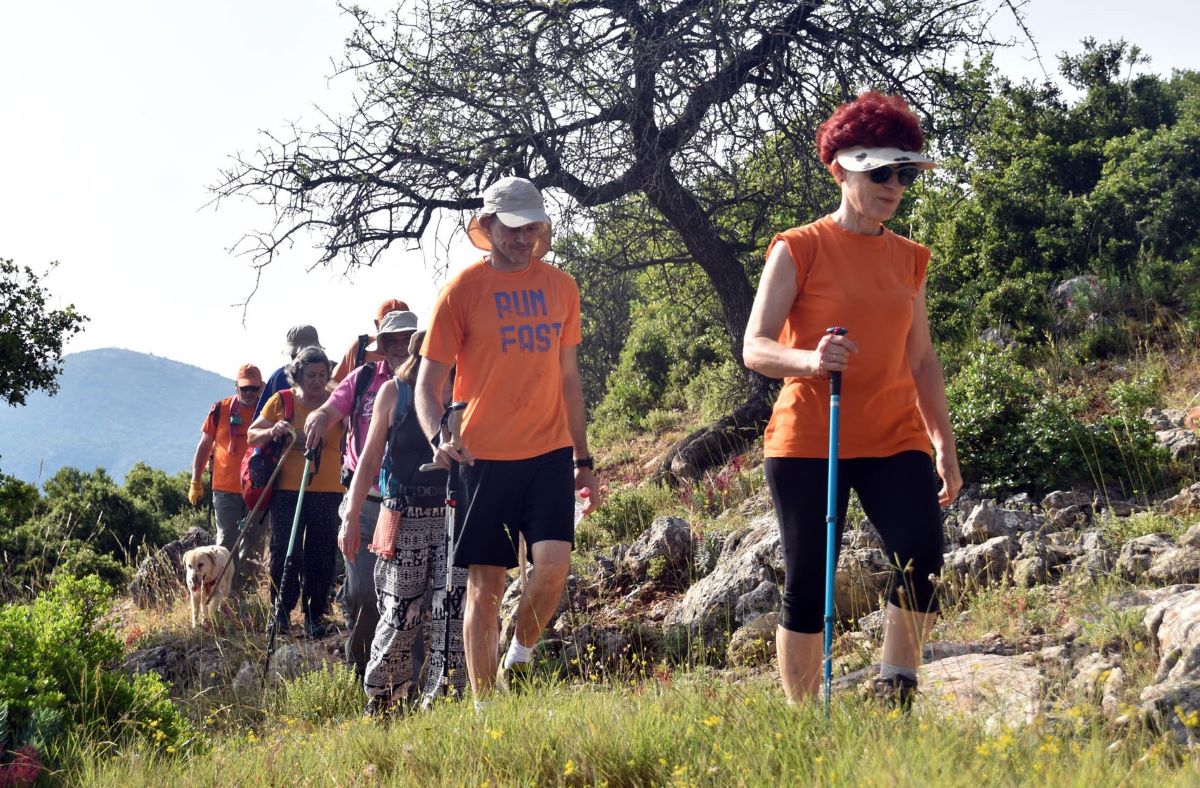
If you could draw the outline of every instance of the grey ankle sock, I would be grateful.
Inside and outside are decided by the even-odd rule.
[[[917,679],[917,673],[915,669],[896,665],[889,663],[881,663],[880,668],[880,678],[891,679],[902,677],[915,682]]]

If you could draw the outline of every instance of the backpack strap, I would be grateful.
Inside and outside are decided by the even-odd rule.
[[[289,389],[286,388],[279,391],[283,406],[284,411],[283,416],[284,420],[290,423],[294,416],[294,393]]]
[[[366,348],[372,339],[369,334],[358,335],[355,358],[354,369],[362,366],[365,358]]]
[[[211,406],[208,418],[215,435],[216,430],[219,423],[221,406],[225,400],[219,400]]]
[[[359,367],[356,380],[352,408],[349,415],[349,431],[353,436],[356,456],[361,454],[362,448],[362,442],[365,437],[358,435],[356,430],[357,416],[363,397],[377,373],[377,366],[375,362],[370,362]]]

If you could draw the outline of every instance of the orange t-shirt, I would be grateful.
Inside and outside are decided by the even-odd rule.
[[[785,242],[796,267],[798,292],[778,338],[780,343],[790,348],[815,349],[827,327],[842,326],[859,347],[842,376],[839,457],[884,457],[910,450],[931,451],[931,445],[916,403],[916,390],[906,349],[916,299],[920,293],[930,254],[927,248],[884,229],[881,236],[868,236],[847,231],[827,216],[813,223],[776,235],[767,251],[778,241]],[[765,456],[823,458],[828,456],[830,395],[828,379],[815,377],[786,377],[764,437]]]
[[[331,424],[326,431],[317,472],[308,483],[305,492],[345,492],[340,483],[341,453],[340,445],[343,428],[341,422]],[[294,396],[294,413],[290,423],[297,432],[296,443],[285,459],[277,480],[277,490],[299,491],[305,462],[303,430],[306,418],[314,408],[307,408]],[[283,419],[284,408],[280,393],[276,392],[268,399],[260,414],[274,423]]]
[[[212,490],[240,494],[240,477],[242,460],[247,448],[247,431],[253,419],[254,407],[242,408],[235,395],[214,403],[202,425],[202,432],[214,439],[213,451]]]
[[[421,355],[440,363],[457,365],[453,398],[468,402],[463,421],[463,442],[470,452],[479,459],[498,460],[525,459],[573,445],[567,423],[560,358],[560,348],[577,345],[581,340],[578,288],[570,275],[538,259],[523,270],[512,273],[497,271],[481,260],[463,270],[445,286],[437,299]]]

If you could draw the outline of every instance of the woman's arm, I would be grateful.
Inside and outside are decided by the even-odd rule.
[[[923,284],[913,308],[913,320],[907,342],[907,350],[917,394],[917,405],[936,453],[936,466],[943,485],[939,493],[939,501],[943,507],[952,503],[962,486],[955,441],[948,411],[943,371],[931,341],[925,298],[925,289]]]
[[[786,243],[777,242],[772,248],[762,275],[746,329],[743,346],[743,360],[746,367],[772,378],[797,377],[809,377],[846,369],[849,355],[858,351],[858,344],[844,336],[824,335],[814,350],[786,347],[777,340],[797,295],[796,269]]]
[[[272,414],[276,412],[268,401],[259,415],[249,427],[247,433],[247,442],[250,447],[263,445],[278,437],[286,436],[291,430],[291,425],[286,421],[281,419],[277,421],[273,420],[268,411]]]
[[[363,503],[379,473],[388,433],[392,423],[397,399],[396,382],[388,381],[380,390],[374,403],[370,425],[346,498],[346,504],[338,538],[339,546],[347,560],[353,561],[358,551],[360,536],[359,520]]]

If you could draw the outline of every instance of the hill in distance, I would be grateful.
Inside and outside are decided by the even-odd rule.
[[[0,406],[0,472],[39,485],[64,466],[73,466],[87,473],[101,466],[120,482],[134,463],[143,462],[172,474],[190,467],[204,417],[213,402],[233,393],[233,380],[200,368],[157,356],[122,349],[108,348],[65,355],[58,394],[51,397],[39,391],[30,395],[24,407]]]

